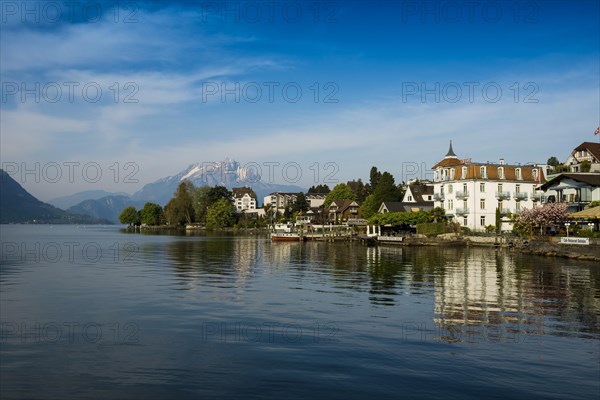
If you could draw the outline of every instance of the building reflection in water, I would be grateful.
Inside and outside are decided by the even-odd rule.
[[[498,340],[519,340],[518,334],[548,334],[567,335],[574,331],[580,334],[590,333],[596,336],[600,331],[599,321],[600,297],[597,274],[591,268],[565,267],[560,263],[574,263],[558,259],[533,257],[485,248],[473,248],[465,251],[458,260],[447,260],[444,273],[435,276],[434,322],[436,326],[449,332],[461,331],[461,338],[467,338],[476,335],[492,335]]]
[[[597,338],[600,333],[600,271],[596,266],[571,260],[530,256],[487,248],[415,247],[389,246],[367,247],[353,243],[273,243],[263,237],[197,237],[165,242],[166,257],[174,269],[181,289],[191,289],[209,286],[223,288],[248,289],[258,274],[281,274],[291,287],[333,292],[341,303],[359,301],[366,294],[371,304],[378,306],[402,306],[402,296],[425,296],[433,299],[433,319],[427,323],[448,333],[459,332],[463,340],[469,336],[493,333],[506,336],[522,334],[589,335]]]

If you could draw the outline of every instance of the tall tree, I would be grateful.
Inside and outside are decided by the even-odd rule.
[[[165,207],[165,217],[170,224],[181,225],[195,221],[194,214],[194,210],[192,198],[192,194],[195,190],[195,189],[192,183],[188,181],[183,181],[178,186],[174,196]]]
[[[210,188],[208,196],[210,205],[215,203],[221,199],[225,199],[229,201],[231,201],[232,197],[232,195],[231,191],[227,190],[227,188],[223,186],[217,186]]]
[[[135,207],[131,206],[128,206],[123,210],[119,216],[119,221],[123,224],[127,224],[130,226],[135,225],[139,225],[140,221],[139,215]]]
[[[163,215],[163,209],[160,205],[153,203],[147,202],[144,206],[140,212],[141,218],[141,223],[148,225],[159,225],[162,223]]]
[[[378,210],[382,202],[389,201],[400,201],[401,192],[395,184],[394,178],[388,171],[382,173],[377,180],[377,185],[374,189],[372,194],[367,197],[361,208],[361,211],[364,218],[368,218],[374,215]]]
[[[560,164],[560,162],[557,157],[553,156],[551,156],[547,161],[547,163],[549,166],[556,167]]]
[[[212,188],[208,186],[202,186],[194,190],[192,198],[195,217],[196,222],[206,222],[206,216],[208,207],[212,204],[211,199],[210,193]]]
[[[307,193],[311,194],[326,194],[330,192],[330,189],[327,184],[318,184],[320,185],[312,186],[309,188]]]
[[[207,218],[206,223],[208,228],[220,228],[231,227],[235,222],[235,209],[229,200],[222,198],[216,202],[208,207],[207,214]]]
[[[332,191],[326,196],[324,203],[324,209],[328,208],[332,201],[337,200],[344,200],[348,199],[352,200],[356,200],[356,196],[349,186],[343,183],[341,183],[336,185]]]
[[[368,194],[368,189],[365,185],[360,178],[357,180],[348,181],[347,184],[355,194],[356,196],[357,201],[362,202],[363,202],[369,193]]]
[[[296,213],[299,212],[306,212],[309,208],[310,206],[308,202],[304,193],[300,192],[297,196],[295,202],[292,204],[291,211]]]
[[[381,174],[375,166],[372,166],[370,172],[370,178],[369,185],[370,183],[371,192],[375,190],[378,184]]]

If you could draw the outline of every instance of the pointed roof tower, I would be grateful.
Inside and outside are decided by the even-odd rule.
[[[453,150],[452,143],[451,139],[450,142],[449,149],[445,157],[446,159],[450,158],[454,158],[456,159],[457,157]]]
[[[459,165],[461,164],[461,162],[458,158],[456,154],[454,153],[452,145],[452,141],[450,141],[449,149],[443,160],[437,163],[432,169],[436,169],[440,167],[449,167]]]

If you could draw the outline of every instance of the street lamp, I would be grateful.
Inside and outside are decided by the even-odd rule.
[[[589,222],[588,225],[590,227],[590,231],[593,231],[594,230],[594,226],[595,226],[593,222]]]
[[[568,222],[564,224],[566,228],[567,239],[569,236],[569,230],[570,222],[569,224]]]

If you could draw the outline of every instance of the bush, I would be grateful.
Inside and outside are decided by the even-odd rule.
[[[440,234],[444,234],[446,231],[446,224],[442,222],[437,223],[421,223],[416,225],[417,234],[423,234],[427,236],[435,236]]]

